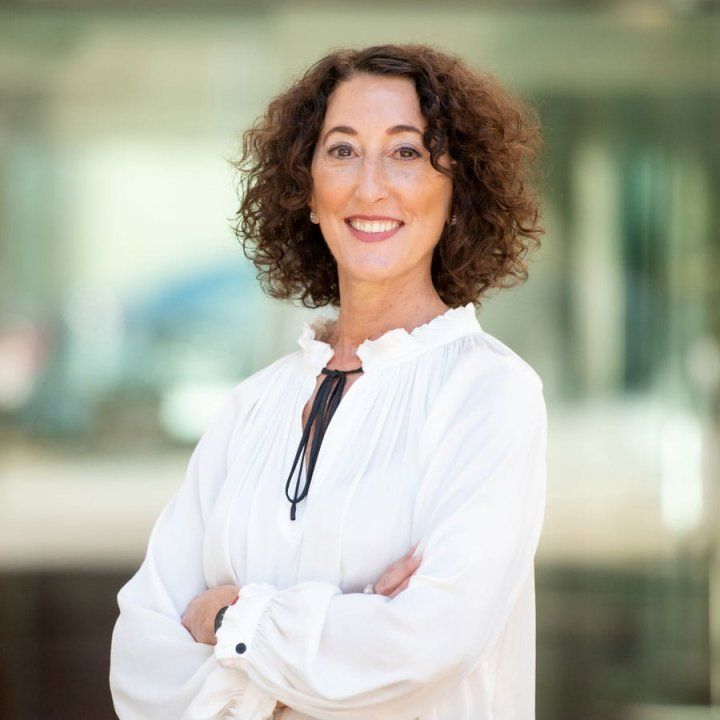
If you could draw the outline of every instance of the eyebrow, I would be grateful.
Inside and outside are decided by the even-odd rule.
[[[390,135],[405,132],[414,132],[422,135],[422,131],[415,126],[404,124],[399,124],[388,129],[386,134]],[[322,141],[324,142],[331,133],[338,132],[356,136],[358,134],[356,130],[350,126],[338,125],[328,130],[324,135]]]

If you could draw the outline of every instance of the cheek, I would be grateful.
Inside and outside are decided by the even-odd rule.
[[[423,168],[422,170],[397,172],[394,180],[397,188],[401,189],[406,196],[406,200],[422,215],[435,214],[443,215],[450,201],[452,190],[452,185],[449,179],[440,176],[434,171]]]
[[[329,205],[343,201],[352,187],[353,179],[349,169],[328,169],[321,166],[313,170],[312,176],[313,180],[313,195],[317,202]]]
[[[442,214],[447,208],[450,202],[452,195],[452,182],[446,177],[439,176],[434,172],[429,178],[427,178],[424,184],[428,198],[428,203],[430,204]]]

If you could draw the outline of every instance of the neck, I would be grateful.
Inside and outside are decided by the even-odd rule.
[[[439,296],[431,282],[417,286],[394,287],[379,291],[376,283],[361,286],[348,284],[344,290],[341,282],[341,298],[339,314],[326,341],[332,345],[335,353],[327,367],[335,369],[347,369],[357,367],[362,363],[356,354],[357,347],[366,339],[374,339],[392,329],[403,328],[409,332],[450,309]]]

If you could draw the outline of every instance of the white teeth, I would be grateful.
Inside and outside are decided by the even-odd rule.
[[[371,233],[377,233],[389,231],[399,226],[401,223],[397,221],[364,221],[353,218],[349,221],[352,227],[361,231]]]

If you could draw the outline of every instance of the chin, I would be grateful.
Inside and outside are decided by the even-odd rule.
[[[402,273],[398,269],[384,268],[352,267],[354,268],[345,268],[345,274],[354,280],[366,282],[385,282],[395,277],[399,277]]]
[[[343,256],[347,259],[342,265],[342,269],[351,276],[366,280],[386,280],[395,276],[399,276],[410,269],[411,265],[407,261],[407,257],[402,253],[396,252],[399,248],[388,248],[357,247],[352,249]]]

